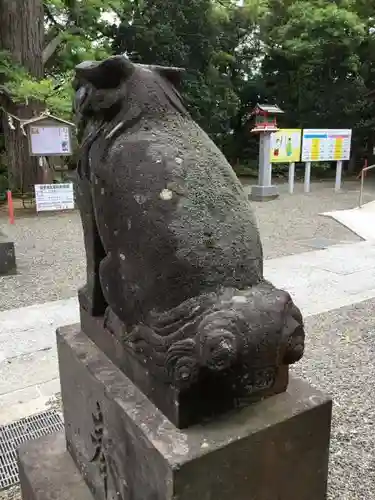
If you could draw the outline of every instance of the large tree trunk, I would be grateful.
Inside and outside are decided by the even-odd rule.
[[[9,51],[15,60],[22,64],[34,77],[39,78],[43,77],[43,61],[42,57],[43,51],[44,26],[43,5],[42,0],[0,0],[0,49]],[[3,114],[4,135],[9,175],[11,183],[11,187],[20,189],[24,192],[32,192],[34,184],[39,181],[40,170],[38,166],[37,159],[30,157],[27,139],[23,134],[18,123],[15,123],[16,130],[12,130],[8,123],[7,116]],[[30,101],[27,105],[17,105],[11,102],[7,104],[6,110],[19,117],[26,119],[39,114],[41,106]]]

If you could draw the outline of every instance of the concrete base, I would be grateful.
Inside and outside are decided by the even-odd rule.
[[[16,263],[14,243],[8,240],[4,235],[0,233],[0,275],[16,274]]]
[[[326,491],[331,414],[331,401],[305,383],[293,378],[287,391],[239,410],[235,410],[206,424],[178,430],[97,347],[77,326],[62,328],[58,333],[58,345],[62,392],[68,449],[82,476],[81,483],[77,484],[77,475],[60,442],[47,446],[45,441],[31,442],[20,452],[21,482],[25,500],[71,498],[89,500],[84,480],[96,500],[164,500],[202,498],[249,500],[250,496],[259,500],[325,500]],[[60,456],[60,464],[53,458]]]
[[[270,201],[274,199],[278,198],[279,194],[278,191],[277,186],[274,185],[270,186],[264,186],[254,185],[256,186],[252,186],[252,188],[251,192],[249,196],[249,199],[255,201]]]
[[[18,452],[19,464],[19,472],[22,489],[22,496],[23,500],[89,500],[93,500],[93,496],[83,480],[71,457],[66,449],[65,438],[63,432],[45,437],[22,446]]]

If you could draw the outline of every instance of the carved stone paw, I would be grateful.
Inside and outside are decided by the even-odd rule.
[[[236,362],[239,352],[239,339],[236,335],[235,318],[230,318],[231,312],[228,310],[224,316],[222,311],[217,311],[206,316],[199,326],[198,330],[199,346],[199,356],[201,365],[206,367],[212,371],[218,372],[226,370]],[[228,330],[232,325],[233,331]]]
[[[184,339],[186,340],[179,341],[173,344],[168,350],[165,363],[167,372],[170,379],[175,386],[179,388],[189,387],[197,380],[199,373],[199,364],[197,359],[196,344],[193,339]]]
[[[286,339],[287,344],[283,359],[283,364],[292,364],[298,362],[302,357],[304,353],[305,334],[302,316],[300,311],[293,303],[290,308],[290,312],[286,319],[286,322],[282,334],[283,338]]]
[[[125,326],[123,323],[109,306],[108,306],[105,311],[104,315],[104,319],[103,323],[105,328],[115,337],[120,340],[123,340],[126,334]]]

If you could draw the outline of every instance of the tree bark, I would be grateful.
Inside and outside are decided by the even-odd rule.
[[[44,21],[43,4],[41,0],[0,0],[0,49],[9,51],[15,60],[24,66],[34,78],[43,78],[43,63]],[[33,191],[33,185],[39,181],[40,171],[37,160],[29,155],[28,143],[20,128],[18,123],[15,123],[16,130],[12,130],[9,126],[7,116],[3,112],[3,123],[8,169],[12,189],[19,189],[24,193]],[[10,102],[4,109],[9,112],[21,118],[26,119],[38,115],[41,110],[40,104],[31,101],[25,105],[21,105]]]

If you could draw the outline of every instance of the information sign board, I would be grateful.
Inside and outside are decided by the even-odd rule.
[[[303,131],[302,150],[302,162],[337,161],[350,160],[352,130],[348,129],[306,129]]]
[[[281,129],[271,134],[271,163],[291,163],[300,161],[301,153],[301,143],[302,129]]]
[[[74,209],[74,192],[72,183],[63,183],[59,184],[41,184],[35,185],[35,190],[36,208],[37,212],[65,210]]]
[[[31,155],[35,156],[70,155],[72,154],[72,149],[70,129],[70,126],[50,125],[46,126],[30,125],[30,145]]]

